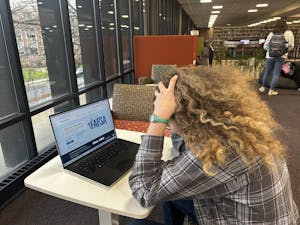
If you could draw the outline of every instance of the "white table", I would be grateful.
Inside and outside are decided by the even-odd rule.
[[[118,215],[120,215],[140,219],[146,218],[151,212],[152,208],[142,208],[132,195],[128,182],[129,172],[109,189],[103,186],[94,183],[71,174],[64,171],[60,158],[57,156],[51,160],[27,177],[24,181],[26,187],[39,191],[43,193],[86,206],[98,209],[99,217],[99,221],[101,225],[119,224]],[[117,136],[122,139],[129,140],[136,143],[140,143],[140,136],[144,133],[124,130],[117,130]],[[163,159],[171,158],[172,154],[170,150],[171,146],[170,138],[165,138],[164,150],[163,155]]]

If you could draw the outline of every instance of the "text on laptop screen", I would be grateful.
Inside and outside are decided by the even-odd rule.
[[[61,113],[54,115],[50,117],[51,122],[58,150],[62,160],[63,165],[66,166],[100,147],[116,138],[114,126],[108,100],[104,100],[89,104]]]

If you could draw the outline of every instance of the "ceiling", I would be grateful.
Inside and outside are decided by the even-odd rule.
[[[208,23],[210,15],[212,10],[219,10],[220,12],[213,26],[216,27],[229,26],[229,24],[232,26],[246,26],[263,20],[270,19],[274,17],[287,17],[288,21],[300,19],[300,0],[214,0],[210,3],[200,3],[200,0],[178,0],[178,1],[193,21],[198,28],[208,27]],[[269,6],[262,8],[257,8],[255,4],[260,4],[263,3],[267,3]],[[224,7],[221,9],[212,9],[212,7],[217,5],[221,5]],[[258,11],[250,13],[247,11],[250,9],[258,9]]]

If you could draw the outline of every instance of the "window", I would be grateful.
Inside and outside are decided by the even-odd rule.
[[[76,69],[76,73],[79,89],[84,87],[100,80],[100,73],[98,65],[99,65],[96,40],[96,36],[95,25],[94,21],[95,17],[93,13],[93,6],[92,1],[74,0],[68,0],[68,5],[71,27],[72,37],[74,52],[74,57]]]
[[[69,106],[71,106],[70,102],[65,102],[53,107],[48,109],[44,111],[33,116],[32,119],[34,134],[38,151],[40,152],[53,144],[55,140],[53,134],[49,118],[49,116],[55,113],[66,110],[72,108]]]
[[[23,124],[21,123],[17,123],[13,125],[6,128],[2,130],[0,130],[0,178],[4,177],[6,175],[12,171],[23,163],[28,160],[27,147],[24,134],[23,131],[24,131]]]
[[[123,63],[123,67],[124,71],[127,71],[132,68],[131,56],[130,51],[130,45],[131,43],[130,38],[130,34],[129,27],[130,29],[129,16],[129,2],[127,1],[119,1],[120,7],[119,6],[120,12],[120,24],[122,45]]]
[[[117,66],[117,60],[116,39],[116,33],[114,9],[114,1],[112,0],[107,0],[105,1],[99,1],[100,10],[101,22],[102,35],[104,59],[105,69],[106,80],[114,76],[118,73]]]
[[[70,82],[68,78],[68,73],[63,34],[61,21],[60,6],[56,1],[43,1],[42,4],[38,4],[36,0],[26,0],[22,1],[10,0],[10,3],[15,30],[17,31],[22,30],[26,30],[26,36],[17,39],[18,44],[21,57],[20,57],[25,84],[29,105],[32,108],[51,100],[70,93]],[[22,46],[23,45],[25,49],[23,51]]]
[[[132,5],[133,3],[133,22],[134,34],[137,35],[138,35],[142,34],[142,30],[140,22],[141,12],[140,1],[142,0],[133,0]]]
[[[36,34],[34,28],[32,28],[26,31],[27,35],[27,38],[30,39],[34,39],[35,40],[36,38]]]
[[[37,42],[31,42],[28,47],[29,52],[28,55],[38,55],[38,49]]]
[[[0,75],[1,79],[0,86],[0,118],[3,118],[19,112],[20,112],[18,105],[17,99],[16,97],[14,83],[12,77],[12,69],[10,66],[9,57],[7,52],[6,45],[4,38],[4,33],[1,25],[0,30]],[[2,26],[2,19],[0,16],[0,22]]]
[[[24,43],[20,41],[16,44],[18,45],[18,50],[20,55],[24,55],[25,54]]]

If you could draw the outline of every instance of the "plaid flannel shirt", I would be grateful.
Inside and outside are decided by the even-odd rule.
[[[272,171],[268,170],[259,159],[250,167],[246,167],[238,156],[232,158],[224,167],[220,168],[215,176],[206,176],[203,171],[201,162],[197,160],[192,152],[186,147],[182,138],[176,134],[172,134],[171,137],[174,148],[179,151],[179,155],[173,159],[165,162],[161,160],[163,145],[163,137],[144,135],[129,179],[129,183],[135,198],[139,201],[142,206],[147,207],[155,205],[159,201],[182,199],[193,199],[196,216],[199,224],[225,225],[229,224],[244,225],[252,224],[271,225],[296,225],[298,221],[299,216],[297,207],[293,200],[288,169],[284,161],[278,161],[276,164],[276,170]]]

